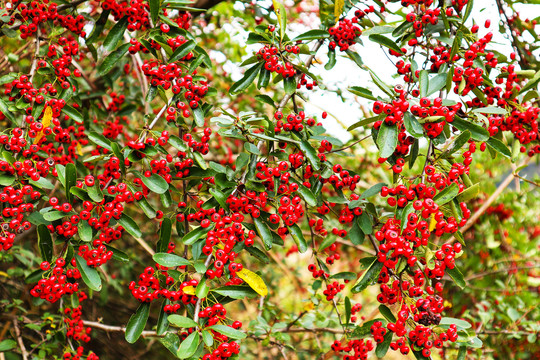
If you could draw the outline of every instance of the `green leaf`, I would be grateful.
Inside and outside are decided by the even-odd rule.
[[[467,143],[471,136],[471,135],[470,131],[466,130],[467,131],[464,131],[457,137],[455,139],[449,147],[445,152],[445,153],[449,155],[459,150]]]
[[[480,188],[479,183],[477,183],[464,190],[459,194],[458,194],[456,198],[458,202],[466,202],[468,201],[476,198],[480,192]]]
[[[4,174],[0,174],[0,186],[11,186],[14,182],[16,178],[13,176]]]
[[[215,331],[228,337],[232,339],[242,339],[246,338],[246,334],[244,332],[234,329],[231,327],[224,325],[215,325],[207,327],[207,328]]]
[[[181,328],[190,328],[197,327],[198,325],[193,319],[183,316],[174,314],[168,316],[168,322],[172,325]]]
[[[106,52],[109,52],[116,48],[116,46],[123,37],[125,31],[126,31],[128,24],[128,17],[124,16],[113,26],[107,35],[103,43],[103,47]],[[127,44],[121,45],[123,46]]]
[[[115,50],[109,54],[97,68],[98,74],[99,76],[103,76],[110,72],[117,62],[124,57],[128,50],[131,45],[130,43],[126,43],[121,45]]]
[[[176,49],[171,56],[169,60],[169,63],[175,62],[183,58],[191,52],[197,45],[195,41],[193,40],[188,40],[177,48]]]
[[[371,117],[361,120],[350,126],[349,127],[347,130],[347,131],[351,131],[359,127],[361,127],[367,125],[368,125],[382,119],[383,118],[379,115],[377,115],[372,117]]]
[[[472,326],[469,322],[460,319],[447,317],[443,317],[438,325],[447,328],[452,324],[456,325],[458,329],[462,329],[465,330],[471,328]]]
[[[385,334],[384,339],[382,343],[377,344],[375,352],[375,355],[379,358],[384,358],[390,347],[390,345],[392,341],[393,336],[393,332],[389,331]]]
[[[268,86],[269,82],[271,78],[271,72],[265,68],[261,67],[258,80],[257,87],[259,89]],[[271,101],[270,104],[273,105],[273,101]],[[263,96],[261,95],[256,95],[259,96]],[[264,95],[267,96],[269,95]]]
[[[122,251],[111,246],[106,244],[107,245],[105,245],[108,251],[112,251],[113,255],[112,258],[117,261],[122,261],[120,262],[128,263],[131,261],[129,256],[125,253]]]
[[[362,291],[368,287],[373,282],[377,279],[384,264],[375,259],[368,268],[362,275],[356,283],[351,290],[354,294]]]
[[[134,237],[139,239],[142,235],[142,233],[137,223],[130,217],[126,214],[124,212],[118,221],[118,223],[122,226],[123,226],[126,231]]]
[[[364,338],[371,335],[371,328],[374,323],[378,321],[384,322],[383,323],[383,324],[387,322],[384,319],[380,318],[375,318],[377,319],[370,320],[359,326],[356,326],[352,332],[350,333],[350,337],[351,339]]]
[[[16,341],[9,339],[7,339],[0,342],[0,353],[6,352],[9,350],[14,349],[17,345]]]
[[[336,62],[336,51],[334,50],[329,50],[328,53],[328,58],[329,58],[328,62],[325,66],[326,71],[327,70],[330,70],[335,66]]]
[[[100,203],[104,198],[103,194],[101,188],[100,190],[99,182],[96,181],[96,182],[93,186],[87,187],[87,192],[89,197],[95,202]]]
[[[96,22],[95,21],[94,26],[92,32],[89,37],[85,40],[85,44],[87,45],[91,45],[100,35],[102,35],[110,13],[110,10],[103,10],[100,16]]]
[[[513,155],[512,154],[509,148],[501,141],[493,137],[490,137],[486,143],[487,145],[488,146],[502,155],[508,158],[509,158]]]
[[[210,230],[210,227],[205,228],[201,227],[198,227],[188,233],[182,238],[182,242],[186,245],[191,245],[194,243],[204,235]]]
[[[160,0],[149,0],[149,4],[151,17],[153,23],[156,24],[156,23],[158,19],[160,8]]]
[[[508,113],[506,109],[496,106],[487,106],[489,107],[477,108],[473,109],[472,111],[473,113],[492,114],[505,115]]]
[[[77,254],[75,256],[77,267],[85,284],[91,289],[95,291],[100,291],[102,286],[101,281],[99,274],[96,269],[88,266],[85,259],[84,259]]]
[[[101,134],[99,134],[95,132],[92,132],[88,133],[88,140],[112,152],[112,148],[108,139]]]
[[[306,41],[321,39],[329,37],[329,35],[328,31],[319,29],[314,29],[306,32],[298,36],[290,41],[294,43],[298,41]]]
[[[147,322],[149,315],[150,303],[141,303],[136,311],[130,318],[126,327],[125,336],[126,341],[131,344],[136,342],[141,335]]]
[[[317,200],[315,196],[310,189],[309,189],[302,184],[298,184],[298,191],[307,204],[313,207],[317,206]]]
[[[160,236],[159,240],[157,244],[157,252],[163,252],[167,251],[168,247],[169,244],[171,240],[172,228],[172,220],[166,217],[162,221],[160,229]]]
[[[150,177],[142,176],[141,179],[145,186],[151,191],[158,194],[162,194],[166,192],[169,188],[169,185],[165,179],[159,175],[157,174],[152,174]]]
[[[459,350],[456,360],[466,360],[467,350],[466,346],[461,346],[460,345]]]
[[[297,245],[300,253],[303,253],[307,251],[308,247],[307,248],[307,243],[304,237],[300,228],[297,224],[293,224],[292,226],[288,227],[293,239]]]
[[[412,136],[416,138],[420,138],[423,137],[424,133],[424,129],[417,119],[412,113],[408,112],[406,112],[404,116],[404,124],[405,128]]]
[[[448,268],[447,267],[446,272],[454,281],[461,289],[464,289],[466,285],[466,282],[463,275],[456,266],[453,270]]]
[[[156,333],[159,335],[163,335],[168,329],[169,328],[168,315],[165,311],[165,306],[171,303],[170,302],[167,298],[162,303],[162,305],[160,310],[156,327]]]
[[[465,12],[462,19],[462,24],[464,24],[471,14],[474,6],[474,2],[473,0],[469,0],[466,6]]]
[[[262,62],[255,65],[247,70],[242,78],[238,81],[232,85],[229,91],[231,95],[236,94],[248,88],[252,84],[261,68],[262,68],[264,64]]]
[[[238,285],[232,285],[228,286],[224,286],[211,291],[234,299],[244,299],[245,297],[252,298],[258,295],[252,288],[248,286]]]
[[[526,85],[522,87],[519,93],[520,94],[522,94],[531,89],[537,86],[537,85],[540,81],[540,71],[537,71],[533,78],[528,81]]]
[[[288,77],[283,80],[284,84],[284,89],[287,94],[294,94],[297,89],[296,81],[295,77]]]
[[[452,200],[458,195],[459,191],[459,187],[456,183],[452,183],[451,185],[443,189],[443,190],[433,197],[434,202],[440,206],[445,204]]]
[[[377,139],[377,144],[379,148],[380,152],[380,157],[387,158],[391,156],[396,148],[398,141],[398,133],[397,126],[394,125],[390,126],[383,122],[381,125]]]
[[[382,304],[382,305],[379,306],[379,312],[390,322],[395,323],[396,321],[396,319],[392,312],[387,306]]]
[[[274,10],[276,14],[279,26],[280,38],[281,39],[283,40],[285,36],[287,21],[287,16],[285,8],[283,4],[277,0],[273,0]]]
[[[0,112],[4,114],[6,118],[10,120],[14,125],[16,122],[15,118],[13,114],[8,108],[7,104],[5,103],[3,99],[0,98]]]
[[[47,221],[51,221],[50,222],[58,220],[68,215],[68,214],[61,211],[49,211],[43,214],[43,218]]]
[[[75,164],[72,163],[68,163],[65,168],[65,181],[66,197],[68,202],[71,203],[73,199],[73,195],[70,191],[70,189],[74,186],[76,186],[76,181],[77,173],[76,169]]]
[[[300,150],[301,150],[315,170],[320,170],[320,161],[316,151],[310,144],[307,140],[302,140],[299,145]]]
[[[419,74],[419,83],[420,97],[422,98],[427,96],[427,94],[429,86],[429,80],[428,71],[426,70],[421,70]]]
[[[37,226],[38,241],[38,245],[40,249],[41,255],[44,260],[51,263],[53,256],[53,243],[50,232],[45,224],[41,224]]]
[[[490,137],[489,133],[486,129],[481,126],[471,122],[465,120],[455,116],[453,122],[451,122],[451,125],[462,131],[469,130],[473,139],[477,141],[487,141]]]
[[[439,73],[429,80],[429,84],[426,96],[429,96],[441,90],[446,85],[447,77],[447,73]]]
[[[84,118],[80,113],[80,112],[71,106],[66,104],[62,109],[62,111],[77,123],[81,124],[84,122]]]
[[[401,48],[392,40],[380,34],[372,34],[368,36],[370,40],[389,48],[401,54],[402,54]]]
[[[272,233],[267,224],[259,217],[260,218],[253,218],[253,221],[255,225],[257,232],[259,236],[263,241],[266,250],[270,250],[272,247],[272,240],[273,238]]]
[[[372,91],[363,87],[358,86],[354,86],[350,88],[349,87],[349,91],[354,94],[362,97],[365,98],[376,101],[377,99],[374,95],[373,97]]]
[[[89,222],[85,220],[81,220],[78,225],[78,233],[82,241],[88,242],[93,240],[93,234],[92,227],[87,223]]]
[[[207,280],[203,277],[196,288],[196,294],[197,298],[202,299],[204,299],[207,295],[209,291],[209,288],[205,280]]]
[[[153,260],[160,265],[163,266],[171,268],[179,266],[186,266],[191,264],[191,262],[182,257],[179,256],[174,254],[166,253],[157,253],[153,255]]]

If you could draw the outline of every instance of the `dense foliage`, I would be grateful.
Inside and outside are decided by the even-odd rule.
[[[488,19],[481,11],[484,1],[454,0],[242,2],[171,0],[19,0],[0,3],[0,124],[0,359],[113,359],[146,357],[214,360],[227,359],[357,359],[380,358],[453,359],[538,359],[539,221],[536,164],[540,148],[538,20],[521,17],[514,7],[535,1],[496,0],[500,18]],[[352,139],[345,141],[329,135],[347,119],[335,119],[332,108],[309,113],[310,93],[336,94],[365,113],[348,127]],[[346,65],[370,78],[370,83],[347,87],[332,80]],[[363,60],[377,56],[393,66],[368,67]]]

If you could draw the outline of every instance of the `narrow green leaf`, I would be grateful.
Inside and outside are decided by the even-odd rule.
[[[367,270],[365,271],[351,290],[354,294],[362,291],[365,289],[373,282],[377,279],[383,266],[383,264],[376,259],[372,263]]]
[[[490,137],[489,133],[486,129],[481,126],[471,122],[465,120],[455,116],[453,122],[451,122],[451,125],[462,131],[469,130],[473,139],[477,141],[487,141]]]
[[[118,222],[128,233],[137,238],[139,238],[143,235],[137,223],[129,216],[127,214],[123,213]]]
[[[420,97],[422,98],[427,96],[427,94],[429,86],[429,80],[428,71],[426,70],[421,70],[419,74],[419,83]]]
[[[104,198],[103,194],[98,182],[96,182],[93,186],[87,187],[87,192],[89,197],[95,202],[100,203]]]
[[[143,176],[141,179],[145,186],[151,191],[158,194],[162,194],[166,192],[169,188],[169,185],[165,179],[164,178],[157,174],[153,174],[149,177]]]
[[[257,232],[259,236],[263,241],[266,250],[270,250],[272,247],[272,240],[273,238],[272,233],[267,224],[260,218],[253,218],[253,221],[255,225]]]
[[[200,227],[198,227],[188,233],[182,238],[182,242],[186,245],[191,245],[194,243],[204,235],[210,230],[210,227],[206,228]]]
[[[313,207],[317,205],[317,200],[315,196],[310,189],[309,189],[302,184],[298,184],[298,191],[307,204]]]
[[[77,254],[75,257],[78,269],[85,284],[91,289],[95,291],[100,291],[102,286],[101,281],[99,274],[96,269],[88,266],[85,259],[84,259]]]
[[[305,41],[321,39],[329,37],[329,35],[328,31],[319,29],[313,29],[315,30],[310,30],[294,38],[291,42],[295,43],[297,41]]]
[[[65,168],[65,181],[66,197],[68,202],[71,203],[73,199],[73,195],[70,191],[70,189],[74,186],[76,186],[77,171],[74,163],[68,163]]]
[[[393,332],[388,331],[385,335],[382,342],[376,345],[375,355],[379,358],[384,358],[390,347],[390,345],[392,341],[393,336]]]
[[[197,45],[195,41],[193,40],[188,40],[183,44],[181,45],[174,51],[169,60],[169,63],[175,62],[182,59],[183,58],[191,52]]]
[[[447,74],[446,72],[444,73],[440,73],[436,75],[431,79],[429,80],[429,84],[427,92],[425,96],[429,96],[435,93],[445,87],[447,79]]]
[[[446,204],[457,196],[459,192],[459,186],[455,183],[453,183],[449,186],[448,186],[432,198],[439,206]]]
[[[123,37],[125,31],[126,31],[128,24],[128,17],[124,16],[113,26],[107,35],[103,43],[103,47],[106,52],[109,52],[116,48],[116,46]]]
[[[198,325],[194,320],[185,316],[183,316],[174,314],[168,316],[168,322],[172,325],[181,328],[190,328],[197,327]]]
[[[461,149],[468,141],[470,139],[471,135],[470,131],[466,130],[467,131],[463,131],[458,137],[457,136],[453,142],[445,152],[446,154],[450,155]]]
[[[110,72],[117,62],[124,57],[128,50],[131,45],[130,43],[126,43],[121,45],[115,50],[109,54],[97,68],[98,74],[99,76],[103,76]]]
[[[53,256],[53,244],[50,232],[45,224],[41,224],[37,226],[38,241],[38,245],[40,249],[41,255],[44,260],[51,263]]]
[[[231,327],[224,325],[215,325],[207,327],[207,328],[215,331],[228,337],[232,339],[242,339],[246,338],[246,334],[244,332],[234,329]]]
[[[283,80],[284,84],[284,89],[287,94],[293,94],[297,90],[297,86],[295,77],[294,76],[292,77],[288,77]]]
[[[200,337],[199,333],[195,331],[195,332],[191,333],[187,338],[183,340],[179,348],[177,353],[177,357],[181,359],[187,359],[193,356],[197,350],[200,341]]]
[[[150,303],[141,303],[136,311],[130,318],[126,327],[125,338],[128,343],[135,343],[141,335],[147,322],[149,315]]]
[[[11,339],[7,339],[0,342],[0,353],[6,352],[9,350],[14,349],[17,345],[16,341],[15,341]]]
[[[155,25],[158,19],[160,8],[160,0],[149,0],[150,13],[153,24],[154,23]]]
[[[513,155],[512,154],[509,148],[501,141],[493,137],[490,137],[486,143],[487,145],[488,146],[497,152],[506,157],[509,158]]]
[[[157,244],[157,252],[166,252],[168,248],[168,246],[171,240],[172,230],[172,222],[170,218],[166,217],[162,221],[159,234],[161,235]]]
[[[179,266],[186,266],[191,264],[191,262],[182,257],[179,256],[174,254],[166,253],[157,253],[153,255],[153,260],[160,265],[163,266],[171,268]]]
[[[102,35],[110,13],[110,10],[103,10],[100,16],[96,22],[95,21],[94,26],[92,32],[89,37],[85,40],[85,44],[87,45],[91,45],[100,35]]]
[[[330,70],[335,66],[336,62],[336,51],[334,50],[329,50],[328,53],[328,57],[329,59],[325,67],[326,70]]]
[[[88,139],[92,142],[110,151],[112,151],[112,146],[111,148],[110,142],[106,137],[101,134],[95,132],[92,132],[88,133]]]
[[[377,139],[377,144],[379,148],[380,153],[380,157],[387,158],[391,156],[396,148],[398,141],[398,133],[397,126],[393,125],[390,126],[383,122],[380,128],[379,133]]]
[[[264,64],[262,62],[255,65],[247,70],[242,78],[234,84],[231,87],[229,91],[232,95],[236,94],[248,88],[253,82]]]
[[[456,266],[453,270],[448,268],[447,267],[446,272],[454,281],[461,289],[464,289],[466,285],[466,282],[463,275]]]
[[[320,160],[315,149],[313,148],[307,140],[302,140],[299,145],[300,150],[301,150],[315,170],[320,170]]]
[[[389,48],[401,54],[402,52],[400,47],[392,40],[380,34],[372,34],[368,36],[370,40]]]
[[[407,132],[417,139],[423,137],[424,133],[424,129],[417,119],[412,113],[408,112],[406,112],[404,116],[404,125]]]
[[[80,112],[71,106],[66,104],[62,109],[62,111],[77,123],[81,124],[84,122],[84,118],[80,113]]]
[[[304,237],[300,228],[297,224],[293,224],[292,226],[288,227],[293,239],[297,245],[300,253],[303,253],[307,251],[308,247],[307,248],[307,243]]]

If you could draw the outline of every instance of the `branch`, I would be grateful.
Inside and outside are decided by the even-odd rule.
[[[113,326],[91,321],[83,320],[83,324],[86,326],[106,331],[107,332],[120,332],[124,333],[126,332],[126,328],[125,327],[117,326]],[[143,337],[162,337],[165,335],[158,335],[156,331],[143,331],[141,335]]]
[[[21,353],[23,360],[28,360],[28,353],[24,344],[19,327],[18,328],[18,323],[17,319],[14,319],[13,322],[14,327],[16,335],[17,341],[19,345],[21,352]]]
[[[197,323],[199,319],[200,305],[201,307],[202,298],[198,298],[195,307],[193,320]],[[209,254],[204,264],[206,269],[208,267],[212,259],[212,254],[213,253]]]
[[[527,266],[512,268],[505,268],[478,273],[470,276],[465,279],[465,281],[468,281],[484,277],[490,275],[498,273],[505,272],[509,273],[511,271],[516,271],[520,270],[533,269],[540,268],[540,264],[534,264],[536,265]]]

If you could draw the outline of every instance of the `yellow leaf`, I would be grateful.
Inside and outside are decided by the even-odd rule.
[[[45,109],[44,115],[42,121],[43,128],[37,135],[34,140],[34,144],[37,144],[44,135],[43,130],[51,125],[52,115],[53,117],[52,108],[48,105]]]
[[[335,21],[338,22],[340,18],[344,8],[344,0],[336,0],[334,9]]]
[[[437,224],[437,220],[435,218],[435,214],[432,214],[431,217],[431,221],[429,227],[429,231],[431,232],[435,229]]]
[[[191,286],[186,286],[188,287],[184,287],[182,290],[185,294],[190,295],[195,295],[195,287]]]
[[[314,303],[310,301],[308,302],[304,305],[304,311],[310,311],[314,309],[315,307]]]
[[[448,302],[450,301],[444,300],[443,305],[445,308],[452,308],[452,303]]]
[[[9,276],[6,272],[0,271],[0,276],[5,276],[3,277],[9,278]]]
[[[49,106],[48,105],[45,109],[45,110],[42,122],[44,128],[49,127],[51,124],[52,117],[53,113],[52,112],[52,108]]]
[[[82,147],[80,143],[77,143],[76,148],[77,151],[80,156],[81,156],[83,155],[82,148]]]
[[[266,285],[261,277],[255,273],[245,268],[241,269],[243,270],[237,272],[236,275],[243,280],[256,292],[261,296],[265,296],[269,293]]]

